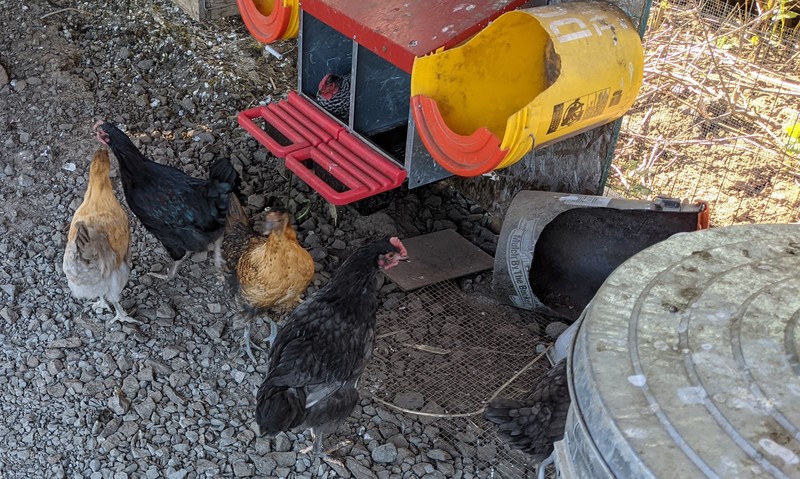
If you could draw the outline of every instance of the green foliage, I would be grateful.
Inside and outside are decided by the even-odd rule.
[[[786,150],[788,154],[795,155],[800,155],[800,121],[793,124],[787,125],[784,130],[788,137],[786,145]]]

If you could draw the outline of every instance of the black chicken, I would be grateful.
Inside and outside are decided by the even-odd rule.
[[[530,454],[535,462],[541,462],[552,453],[554,443],[563,437],[570,401],[566,371],[567,360],[563,359],[554,366],[543,376],[539,379],[531,391],[521,400],[498,398],[490,402],[484,414],[486,419],[497,425],[498,435],[507,441],[514,447]]]
[[[350,99],[350,91],[351,77],[349,74],[340,76],[333,74],[326,74],[320,82],[316,96],[317,103],[334,116],[346,124],[349,115]]]
[[[376,310],[378,306],[375,275],[379,269],[388,269],[407,259],[406,249],[397,237],[377,241],[360,247],[341,265],[328,284],[302,303],[291,313],[280,331],[270,352],[269,371],[257,393],[256,419],[262,435],[270,435],[297,428],[311,428],[314,439],[313,446],[302,452],[311,450],[325,460],[337,462],[321,449],[324,434],[334,431],[349,415],[359,399],[356,384],[371,355],[375,337]]]
[[[530,454],[535,462],[542,462],[550,456],[554,449],[554,443],[562,439],[565,431],[567,415],[571,402],[569,391],[567,373],[567,359],[572,341],[580,321],[576,321],[559,336],[551,352],[555,365],[537,380],[525,397],[520,400],[498,398],[491,400],[484,413],[484,418],[497,425],[498,435],[507,441],[513,447]]]
[[[222,266],[221,244],[229,205],[229,195],[234,189],[238,176],[228,159],[219,159],[211,167],[208,180],[194,178],[173,167],[156,163],[146,158],[123,132],[110,123],[101,121],[94,125],[98,140],[109,146],[118,160],[125,198],[131,210],[145,227],[161,242],[174,262],[168,275],[149,273],[153,276],[168,280],[174,277],[180,264],[190,253],[206,250],[210,244],[214,243],[214,263],[219,271]]]

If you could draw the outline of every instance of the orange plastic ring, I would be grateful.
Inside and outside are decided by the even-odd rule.
[[[283,0],[237,0],[238,8],[241,16],[248,30],[255,39],[262,43],[268,44],[283,38],[289,26],[292,15],[293,5],[286,6]]]

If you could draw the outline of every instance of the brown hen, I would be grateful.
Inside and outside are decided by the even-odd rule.
[[[245,322],[242,348],[255,363],[250,336],[252,323],[256,316],[271,310],[289,310],[298,304],[313,276],[315,269],[312,257],[298,242],[295,229],[290,224],[288,212],[282,208],[274,208],[267,211],[263,231],[256,231],[251,228],[244,210],[235,195],[231,195],[230,208],[223,244],[223,252],[230,274],[230,283],[238,309]],[[268,340],[271,346],[277,333],[277,324],[267,315],[272,330]]]

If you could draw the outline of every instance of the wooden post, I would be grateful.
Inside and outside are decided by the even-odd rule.
[[[239,12],[236,0],[172,0],[178,5],[196,21],[204,21],[213,20],[233,15],[238,15]]]

